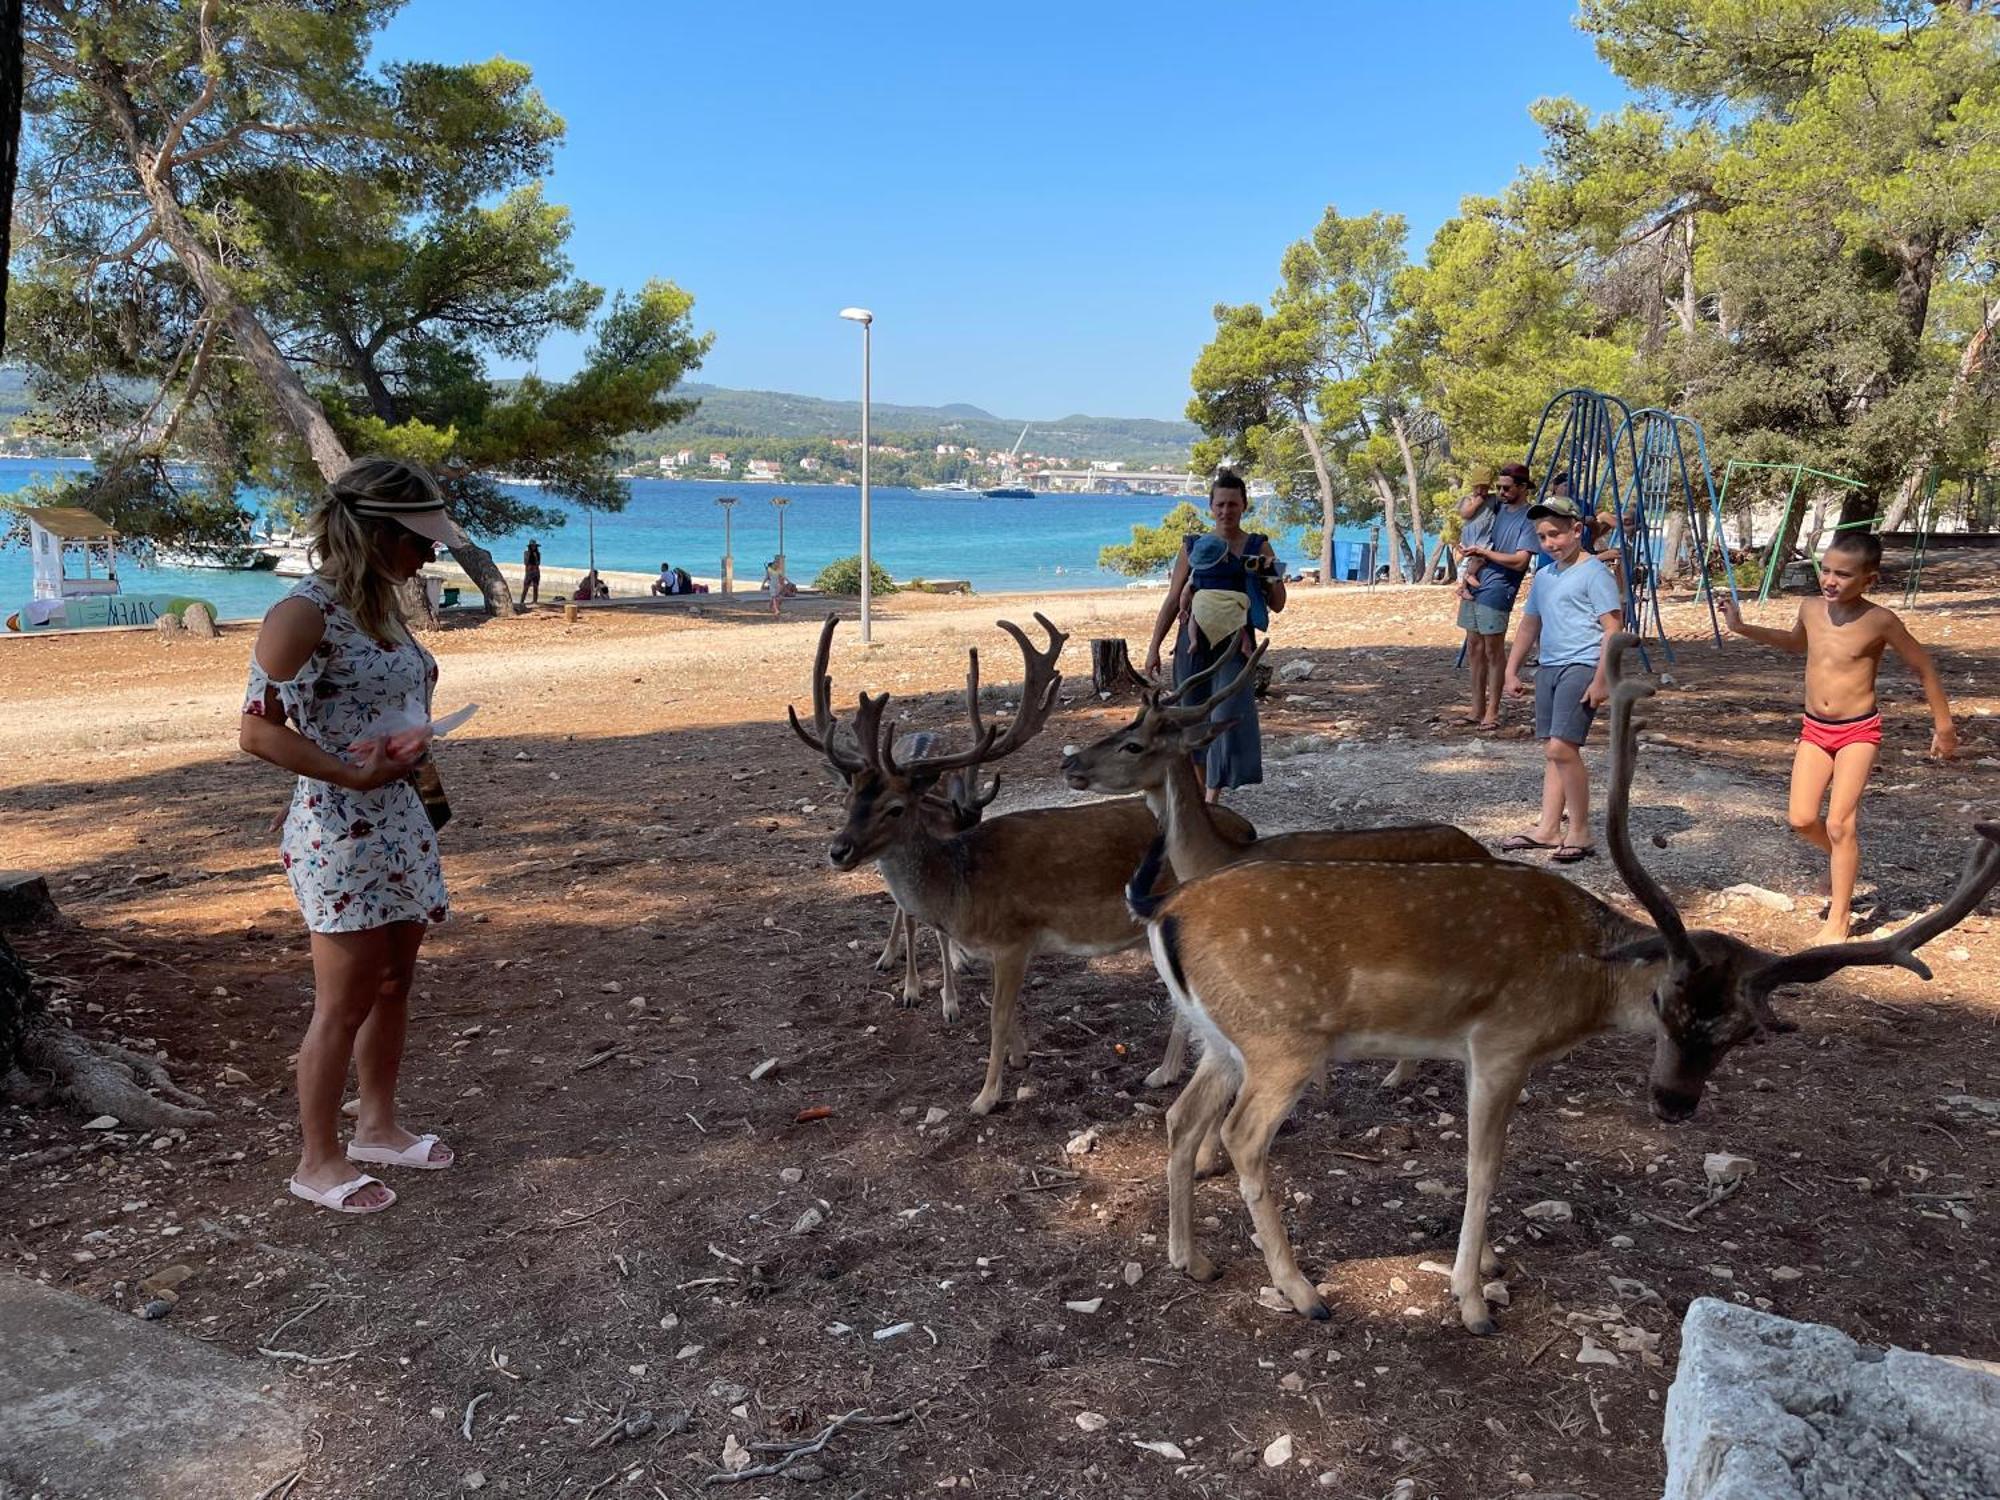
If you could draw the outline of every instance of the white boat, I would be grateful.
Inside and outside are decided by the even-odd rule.
[[[201,550],[183,549],[156,549],[155,559],[159,565],[172,568],[247,571],[273,571],[280,560],[276,552],[248,545]]]
[[[965,481],[956,480],[923,487],[917,492],[925,494],[976,495],[982,493]]]

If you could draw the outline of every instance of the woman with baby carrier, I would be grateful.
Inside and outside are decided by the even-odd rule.
[[[313,572],[267,613],[255,643],[238,739],[243,750],[299,776],[281,843],[281,859],[309,929],[315,986],[315,1009],[296,1061],[303,1150],[288,1191],[317,1206],[348,1214],[370,1214],[393,1205],[397,1195],[358,1165],[437,1170],[451,1165],[453,1152],[433,1135],[415,1136],[397,1123],[395,1095],[417,953],[428,926],[446,921],[448,908],[433,819],[443,822],[442,798],[433,815],[414,781],[427,756],[437,663],[407,629],[396,591],[434,558],[436,545],[465,545],[432,476],[395,459],[366,457],[338,475],[307,523]],[[338,1137],[341,1100],[350,1060],[357,1066],[360,1104],[353,1138],[343,1154]]]
[[[1265,534],[1242,531],[1241,523],[1248,504],[1246,484],[1235,472],[1221,468],[1210,485],[1209,505],[1214,531],[1184,538],[1168,583],[1167,596],[1156,619],[1146,659],[1145,674],[1157,680],[1161,667],[1161,649],[1169,627],[1179,622],[1173,658],[1173,682],[1176,686],[1222,661],[1211,687],[1225,686],[1235,671],[1228,660],[1249,657],[1256,632],[1268,629],[1269,615],[1283,610],[1287,598],[1283,572]],[[1209,801],[1219,801],[1222,790],[1262,782],[1261,739],[1253,682],[1246,677],[1241,690],[1211,710],[1210,723],[1230,724],[1203,752],[1204,778]]]

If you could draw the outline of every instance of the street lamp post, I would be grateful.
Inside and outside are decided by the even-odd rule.
[[[777,512],[778,526],[778,557],[781,568],[786,566],[785,529],[785,509],[790,502],[787,496],[773,496],[770,502]]]
[[[861,641],[865,645],[872,644],[871,617],[871,587],[872,583],[869,454],[871,336],[872,332],[872,312],[864,308],[851,307],[841,310],[840,317],[861,323],[863,330],[863,358],[861,442],[862,446],[861,477],[860,608]]]
[[[732,525],[733,509],[737,503],[737,497],[718,497],[716,504],[723,508],[725,519],[725,549],[722,561],[721,590],[725,596],[733,594],[733,536]]]

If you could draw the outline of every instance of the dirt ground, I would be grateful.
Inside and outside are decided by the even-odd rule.
[[[1279,1139],[1274,1168],[1302,1264],[1328,1284],[1330,1325],[1271,1310],[1233,1178],[1200,1187],[1198,1235],[1227,1271],[1201,1287],[1164,1268],[1163,1093],[1143,1086],[1164,1035],[1162,991],[1144,954],[1037,961],[1026,1000],[1032,1094],[983,1121],[966,1114],[986,1057],[982,975],[960,1025],[903,1005],[872,966],[891,908],[876,876],[827,868],[840,799],[828,771],[783,727],[784,704],[806,702],[815,615],[537,618],[441,632],[439,712],[476,700],[481,713],[439,753],[457,816],[443,838],[455,917],[425,944],[404,1083],[408,1124],[444,1133],[461,1157],[448,1174],[393,1174],[402,1201],[382,1217],[340,1220],[283,1196],[296,1145],[287,1065],[312,1003],[306,944],[267,829],[287,780],[234,748],[249,626],[208,645],[125,636],[0,643],[0,865],[46,871],[71,924],[19,939],[69,1025],[162,1056],[217,1116],[187,1133],[91,1132],[51,1111],[0,1110],[0,1262],[88,1297],[136,1308],[138,1280],[174,1263],[192,1269],[166,1325],[262,1364],[314,1414],[313,1457],[295,1496],[781,1494],[796,1480],[841,1497],[954,1490],[1022,1495],[1642,1496],[1659,1493],[1661,1420],[1685,1304],[1712,1294],[1835,1325],[1864,1342],[1994,1357],[2000,1120],[1964,1100],[2000,1101],[2000,943],[1989,911],[1925,950],[1938,978],[1855,970],[1783,1002],[1801,1031],[1728,1059],[1694,1121],[1663,1127],[1645,1110],[1645,1047],[1601,1039],[1537,1076],[1515,1123],[1493,1220],[1512,1295],[1495,1338],[1468,1337],[1445,1292],[1463,1178],[1462,1081],[1438,1064],[1392,1095],[1376,1063],[1343,1068]],[[1263,829],[1445,817],[1488,839],[1527,826],[1539,785],[1538,751],[1519,729],[1487,741],[1445,723],[1461,692],[1443,590],[1300,593],[1275,632],[1274,664],[1309,656],[1316,672],[1266,702],[1267,783],[1235,800]],[[1694,919],[1782,949],[1808,941],[1815,915],[1717,895],[1743,880],[1797,898],[1813,872],[1781,824],[1799,690],[1797,661],[1739,643],[1717,652],[1686,606],[1634,793],[1642,847]],[[1886,754],[1863,813],[1865,912],[1907,914],[1948,888],[1974,818],[2000,812],[2000,599],[1984,558],[1934,563],[1912,625],[1937,650],[1965,735],[1957,764],[1930,765],[1921,697],[1899,666],[1885,669]],[[1070,633],[1068,707],[1007,769],[1003,809],[1070,798],[1054,776],[1059,746],[1099,735],[1128,710],[1088,692],[1088,637],[1142,638],[1157,594],[884,600],[873,652],[844,630],[833,666],[837,703],[865,687],[909,699],[903,722],[951,728],[969,645],[993,682],[1019,674],[995,619],[1042,608]],[[705,1488],[735,1445],[810,1439],[847,1412],[863,1413],[782,1477]],[[1448,897],[1434,913],[1328,913],[1382,925],[1385,941],[1450,940]],[[1696,1218],[1709,1151],[1757,1161],[1746,1189]],[[1630,908],[1605,860],[1577,877]],[[1554,1198],[1572,1205],[1566,1223],[1523,1216]],[[1586,1337],[1617,1362],[1579,1364]]]

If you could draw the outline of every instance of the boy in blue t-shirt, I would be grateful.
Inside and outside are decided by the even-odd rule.
[[[1572,497],[1553,495],[1529,509],[1541,546],[1553,563],[1537,575],[1506,667],[1506,691],[1520,697],[1529,691],[1518,675],[1528,655],[1539,647],[1539,665],[1535,685],[1535,735],[1546,747],[1541,819],[1533,833],[1511,836],[1498,847],[1507,852],[1548,848],[1553,862],[1571,864],[1595,855],[1589,831],[1588,775],[1580,754],[1596,711],[1609,695],[1602,648],[1623,623],[1617,581],[1601,561],[1585,552],[1581,515]]]

